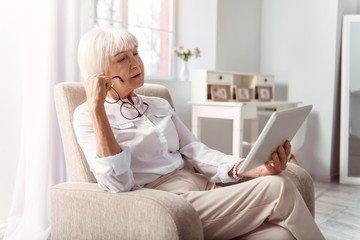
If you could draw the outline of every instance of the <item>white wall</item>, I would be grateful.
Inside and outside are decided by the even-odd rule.
[[[17,14],[14,14],[18,8],[17,1],[10,1],[0,7],[0,13],[0,63],[1,69],[0,92],[0,107],[1,111],[0,130],[0,152],[1,156],[0,165],[0,190],[1,194],[0,203],[0,231],[5,229],[1,229],[2,225],[6,223],[11,201],[20,149],[20,145],[21,107],[22,100],[23,62],[22,54],[21,29],[20,21]]]
[[[253,72],[258,72],[260,67],[260,43],[261,37],[260,33],[261,21],[261,0],[227,0],[225,1],[218,1],[217,17],[217,25],[216,60],[216,69],[228,71]]]
[[[176,34],[176,45],[182,44],[186,48],[193,49],[193,47],[199,47],[201,51],[201,58],[189,60],[189,69],[204,68],[208,68],[212,69],[215,67],[216,51],[216,35],[217,13],[217,0],[199,0],[195,1],[187,0],[182,0],[177,2],[177,24],[175,28]]]
[[[313,104],[313,110],[309,118],[307,140],[298,157],[300,164],[314,176],[321,178],[328,179],[330,174],[330,167],[333,126],[334,103],[335,69],[336,46],[337,42],[337,1],[318,0],[314,1],[310,0],[300,1],[274,0],[270,2],[263,1],[262,23],[261,72],[270,72],[276,76],[276,82],[288,84],[288,101],[301,101],[305,104]]]
[[[339,78],[341,22],[343,13],[355,12],[354,1],[342,1],[314,0],[296,1],[274,0],[270,1],[263,1],[262,21],[261,72],[272,72],[276,77],[276,82],[288,85],[288,101],[301,101],[305,104],[313,104],[313,110],[309,118],[306,142],[299,154],[301,165],[310,172],[313,177],[323,180],[328,180],[338,174],[338,166],[339,158],[338,153],[339,111],[338,107],[339,101]]]

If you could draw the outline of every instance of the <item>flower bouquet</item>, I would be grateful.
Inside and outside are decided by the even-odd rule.
[[[186,62],[193,56],[196,58],[200,57],[200,51],[198,47],[195,47],[193,51],[189,50],[185,51],[183,46],[181,45],[177,46],[179,47],[173,49],[173,53],[175,54],[180,58]]]
[[[180,73],[180,80],[185,81],[187,81],[189,78],[189,71],[187,65],[188,60],[193,56],[196,58],[200,57],[200,51],[198,47],[195,47],[193,51],[192,51],[188,49],[185,51],[183,46],[181,45],[177,46],[179,47],[173,49],[173,53],[178,57],[184,61]]]

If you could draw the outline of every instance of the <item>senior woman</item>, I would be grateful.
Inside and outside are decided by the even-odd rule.
[[[285,169],[291,146],[288,141],[278,148],[265,164],[238,176],[237,171],[243,160],[209,148],[195,138],[182,122],[165,99],[138,95],[133,91],[144,84],[144,65],[138,53],[138,43],[136,38],[127,31],[116,29],[94,29],[83,36],[79,44],[78,59],[80,68],[83,75],[87,101],[76,109],[74,115],[74,126],[78,141],[99,184],[103,189],[114,193],[135,190],[143,187],[167,191],[180,195],[192,205],[198,213],[203,225],[205,239],[229,239],[239,237],[246,239],[324,239],[297,189],[288,178],[279,174]],[[236,182],[243,176],[254,178],[253,180],[218,188],[215,183],[220,182],[225,183]],[[194,173],[183,166],[186,160],[202,174]]]

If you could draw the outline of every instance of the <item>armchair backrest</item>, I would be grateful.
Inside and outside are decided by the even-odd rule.
[[[65,156],[66,165],[69,178],[69,181],[78,182],[87,182],[96,183],[96,179],[90,170],[85,157],[77,141],[73,126],[73,115],[75,108],[86,101],[86,96],[83,83],[74,83],[64,82],[56,85],[54,89],[54,94],[56,110],[59,124]],[[170,94],[167,88],[158,84],[150,84],[146,83],[141,87],[135,91],[139,94],[149,96],[157,96],[166,99],[173,108],[174,106]]]

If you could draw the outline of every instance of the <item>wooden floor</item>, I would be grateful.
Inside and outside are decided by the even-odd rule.
[[[341,185],[337,183],[325,183],[315,182],[315,219],[321,231],[327,240],[360,240],[360,185]]]

